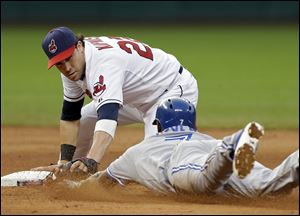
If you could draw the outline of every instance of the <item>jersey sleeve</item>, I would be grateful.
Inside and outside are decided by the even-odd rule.
[[[68,101],[69,102],[75,102],[79,101],[85,97],[85,93],[81,87],[75,82],[70,80],[61,73],[61,75],[63,86],[64,100]]]

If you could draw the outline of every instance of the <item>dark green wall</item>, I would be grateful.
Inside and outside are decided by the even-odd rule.
[[[181,21],[199,20],[201,21],[210,20],[243,20],[266,21],[278,20],[289,21],[294,21],[298,20],[299,14],[299,1],[197,1],[105,1],[14,1],[1,1],[1,23],[41,23],[45,22],[50,23],[54,21],[75,22],[102,22],[109,21],[113,22],[124,21]]]

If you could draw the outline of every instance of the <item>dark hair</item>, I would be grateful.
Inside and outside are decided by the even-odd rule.
[[[83,48],[85,46],[84,39],[84,35],[80,34],[77,34],[76,37],[78,39],[77,43],[76,43],[77,45],[78,41],[81,41],[83,45]]]

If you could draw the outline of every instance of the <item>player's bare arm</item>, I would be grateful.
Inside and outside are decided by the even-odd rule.
[[[101,160],[108,147],[111,143],[114,137],[115,132],[117,125],[117,121],[118,113],[120,105],[117,103],[107,103],[102,106],[97,110],[98,116],[98,120],[96,124],[95,129],[92,146],[89,151],[86,157],[77,159],[72,161],[72,165],[69,172],[73,172],[79,169],[84,172],[93,173],[97,172],[98,164]]]
[[[62,145],[67,143],[70,145],[74,146],[75,149],[76,145],[76,144],[79,131],[79,126],[80,122],[79,120],[71,121],[60,120],[60,144]],[[59,164],[65,163],[69,161],[70,161],[65,158],[61,158],[60,156],[58,163]]]
[[[104,154],[111,143],[113,139],[113,137],[109,134],[107,132],[101,131],[96,131],[94,134],[93,143],[91,148],[87,156],[87,158],[95,160],[98,164],[100,162]],[[79,169],[85,172],[88,172],[88,168],[82,161],[78,160],[79,161],[74,162],[70,169],[70,172],[74,172],[77,169]]]
[[[96,131],[94,135],[94,141],[92,146],[87,156],[88,158],[92,158],[97,161],[100,162],[106,150],[111,143],[113,139],[113,138],[109,133],[102,131]]]

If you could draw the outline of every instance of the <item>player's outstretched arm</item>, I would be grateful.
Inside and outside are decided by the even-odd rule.
[[[78,172],[83,171],[84,173],[88,173],[92,174],[96,172],[97,172],[98,167],[98,163],[99,163],[108,147],[112,142],[113,138],[109,133],[102,131],[95,131],[94,136],[93,143],[91,148],[87,156],[87,157],[77,159],[70,161],[67,163],[60,163],[60,164],[41,167],[34,168],[31,170],[38,171],[50,171],[54,173],[56,175],[58,174],[69,170],[71,173],[74,172]]]
[[[105,152],[109,146],[112,142],[113,141],[113,137],[108,133],[103,131],[95,131],[94,136],[93,144],[87,156],[89,158],[93,158],[95,161],[100,162]]]
[[[86,157],[77,159],[73,161],[70,170],[72,172],[79,170],[90,173],[95,173],[97,170],[97,165],[101,160],[109,145],[112,143],[117,125],[118,112],[120,107],[119,103],[107,103],[102,106],[97,110],[98,116],[98,121],[96,122],[94,135],[93,139],[93,143]]]
[[[87,158],[90,159],[94,160],[95,162],[99,163],[108,147],[112,142],[113,138],[109,133],[102,131],[95,131],[94,135],[93,142],[92,146],[88,154],[87,153]],[[88,172],[88,168],[80,159],[72,164],[70,171],[73,172],[78,169],[79,169],[85,172]]]

